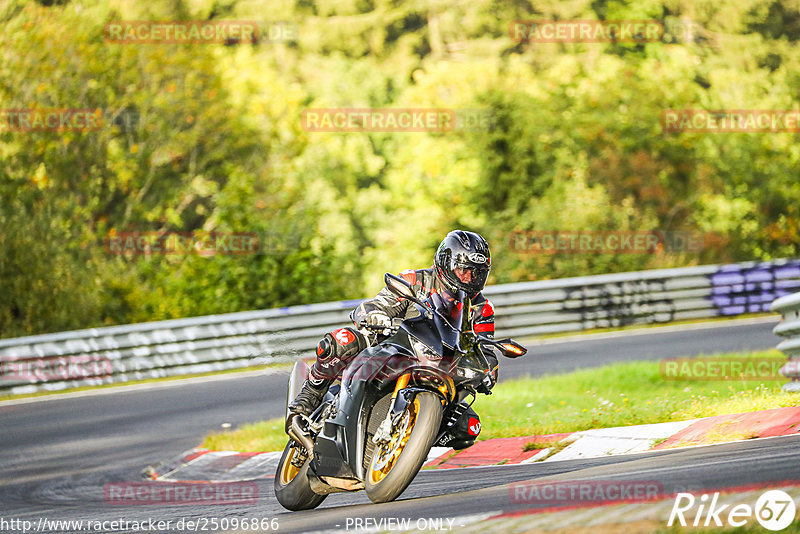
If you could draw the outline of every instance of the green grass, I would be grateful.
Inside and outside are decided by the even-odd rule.
[[[474,406],[483,424],[482,439],[531,435],[542,435],[592,429],[663,422],[789,406],[800,405],[800,397],[780,390],[785,380],[768,382],[748,381],[665,381],[661,376],[658,362],[630,362],[533,379],[521,379],[503,383],[497,386],[493,395],[479,397]],[[779,352],[773,349],[762,352],[714,355],[720,357],[786,358]]]
[[[541,450],[558,446],[562,442],[557,439],[544,439],[542,440],[536,440],[525,443],[525,444],[522,448],[523,451],[526,452],[534,450]]]
[[[202,447],[213,450],[233,450],[243,452],[278,451],[284,448],[288,439],[284,431],[284,418],[276,418],[265,421],[246,424],[234,430],[214,432],[208,435],[202,443]]]
[[[675,421],[710,416],[800,405],[800,395],[783,392],[781,388],[785,380],[770,382],[748,381],[685,381],[665,380],[660,376],[659,362],[631,362],[537,378],[523,378],[498,384],[491,396],[480,395],[474,406],[480,416],[483,427],[481,439],[562,433],[592,429]],[[259,451],[280,450],[286,442],[282,418],[264,422],[249,424],[237,430],[210,434],[201,446],[217,450]],[[768,351],[719,355],[714,357],[786,358],[775,349]]]

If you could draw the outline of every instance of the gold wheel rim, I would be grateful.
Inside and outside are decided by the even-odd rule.
[[[374,485],[381,481],[390,473],[407,444],[411,434],[414,428],[419,410],[419,401],[416,397],[413,403],[407,407],[404,417],[404,421],[399,432],[394,433],[390,442],[375,449],[370,464],[369,479],[370,483]]]
[[[292,463],[298,454],[298,449],[294,446],[289,452],[282,466],[280,476],[280,483],[285,486],[291,482],[298,474],[301,468],[295,466]]]

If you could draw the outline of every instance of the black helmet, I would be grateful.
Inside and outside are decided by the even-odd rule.
[[[489,273],[491,262],[489,247],[485,239],[477,233],[460,230],[449,232],[441,243],[435,255],[434,264],[438,278],[448,290],[455,292],[463,290],[472,298],[483,289]]]

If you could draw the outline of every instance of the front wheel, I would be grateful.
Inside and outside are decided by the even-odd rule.
[[[433,444],[442,419],[442,405],[438,396],[430,392],[419,392],[413,402],[408,405],[389,442],[376,447],[373,453],[367,473],[365,484],[366,493],[372,502],[377,503],[389,502],[397,498],[411,482],[422,466]]]
[[[296,511],[316,508],[328,495],[319,495],[313,492],[307,477],[310,462],[310,458],[306,458],[301,465],[299,465],[304,449],[291,440],[287,445],[279,462],[274,481],[274,489],[276,497],[280,504],[289,510]]]

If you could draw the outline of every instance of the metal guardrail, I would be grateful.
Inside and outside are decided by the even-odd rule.
[[[800,292],[790,295],[780,297],[772,303],[771,310],[782,315],[782,321],[772,330],[776,335],[786,338],[776,347],[787,355],[788,361],[780,370],[781,374],[790,379],[783,387],[784,391],[800,392]]]
[[[294,360],[304,354],[310,355],[319,339],[330,330],[348,324],[348,314],[360,301],[354,300],[63,332],[0,340],[0,392],[16,394],[237,368],[265,363]],[[745,263],[643,271],[489,286],[484,292],[495,305],[497,335],[517,337],[600,328],[766,312],[775,298],[800,290],[800,260],[781,260],[759,263]]]

